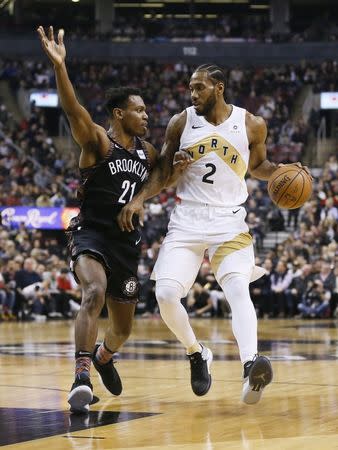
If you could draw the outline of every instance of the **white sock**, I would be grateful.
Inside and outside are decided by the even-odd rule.
[[[240,358],[243,364],[247,361],[252,360],[257,351],[257,318],[254,306],[249,295],[249,279],[245,275],[238,273],[233,273],[225,276],[221,281],[221,286],[232,311],[232,329],[239,348]]]
[[[155,290],[156,298],[158,302],[161,316],[164,321],[170,330],[174,333],[177,338],[185,347],[187,349],[193,346],[196,342],[196,337],[190,325],[188,315],[185,309],[181,303],[181,299],[184,294],[183,286],[175,280],[167,279],[161,279],[156,282]]]

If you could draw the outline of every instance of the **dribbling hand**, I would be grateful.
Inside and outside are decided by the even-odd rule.
[[[63,41],[64,33],[63,29],[58,30],[57,42],[55,42],[54,37],[54,33],[52,25],[48,28],[48,36],[46,35],[43,27],[39,26],[37,29],[41,42],[43,48],[45,52],[55,67],[61,66],[64,61],[66,56],[66,50]]]
[[[278,164],[278,168],[279,167],[290,165],[294,165],[302,169],[304,169],[311,178],[312,181],[313,179],[313,178],[309,169],[307,166],[303,166],[301,162],[294,162],[296,163],[284,164],[282,163]]]

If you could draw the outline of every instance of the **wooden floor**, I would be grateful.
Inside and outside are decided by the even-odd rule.
[[[124,388],[121,397],[112,397],[102,385],[94,369],[92,373],[94,392],[100,400],[92,406],[88,416],[70,416],[66,399],[73,377],[73,321],[40,323],[0,323],[0,446],[14,450],[127,449],[180,449],[184,450],[279,449],[338,449],[338,320],[261,320],[259,326],[260,352],[271,357],[274,370],[274,381],[266,390],[260,403],[251,407],[240,402],[242,368],[238,358],[237,348],[232,335],[230,321],[226,319],[193,319],[192,323],[199,338],[210,346],[214,353],[212,368],[213,384],[208,394],[201,398],[194,396],[190,388],[188,363],[181,348],[159,318],[149,319],[136,319],[132,337],[121,353],[117,367],[123,380]],[[101,333],[105,325],[102,320]]]

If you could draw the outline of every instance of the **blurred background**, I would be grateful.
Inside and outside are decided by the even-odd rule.
[[[189,78],[195,67],[201,63],[212,62],[222,66],[227,74],[226,100],[263,117],[268,125],[267,152],[271,160],[284,163],[300,161],[310,167],[314,180],[314,195],[301,209],[287,211],[276,209],[267,195],[266,184],[248,177],[247,221],[254,240],[258,264],[266,267],[267,275],[251,285],[251,294],[258,316],[267,319],[286,317],[334,317],[337,313],[338,283],[338,121],[337,117],[338,103],[338,9],[336,0],[162,0],[141,2],[102,0],[0,0],[0,320],[52,320],[73,318],[79,307],[81,294],[70,273],[64,231],[69,221],[78,211],[76,192],[79,185],[78,161],[79,150],[72,140],[68,123],[60,107],[53,70],[42,50],[35,29],[40,25],[64,28],[68,71],[79,98],[97,123],[107,127],[107,119],[102,107],[105,89],[120,85],[136,86],[142,89],[150,117],[149,140],[160,151],[166,126],[171,116],[190,105]],[[175,204],[175,190],[170,188],[148,202],[139,272],[141,283],[141,297],[137,309],[138,316],[158,316],[150,274],[166,229],[170,213]],[[215,281],[206,256],[195,284],[183,302],[192,317],[229,317],[230,313],[226,300]]]

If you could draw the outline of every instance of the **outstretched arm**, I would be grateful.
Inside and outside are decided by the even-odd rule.
[[[143,225],[144,211],[144,201],[156,195],[169,184],[172,173],[174,154],[179,149],[180,139],[186,120],[186,113],[184,112],[173,116],[167,127],[164,144],[160,155],[147,181],[143,186],[140,191],[121,211],[117,219],[119,225],[122,231],[131,231],[134,229],[132,221],[134,214],[138,215],[141,225]]]
[[[103,128],[94,123],[89,113],[79,102],[76,96],[72,84],[69,79],[65,63],[66,51],[63,40],[64,36],[64,29],[58,30],[57,43],[54,38],[53,26],[49,26],[48,35],[46,35],[43,27],[39,26],[37,30],[40,38],[43,49],[54,66],[58,93],[60,98],[61,105],[68,118],[71,128],[72,134],[76,142],[81,146],[84,153],[82,157],[86,156],[91,160],[100,150],[101,140],[105,141],[103,147],[109,147],[109,142],[106,136]],[[88,165],[96,161],[87,161]],[[90,154],[93,154],[91,159]]]

